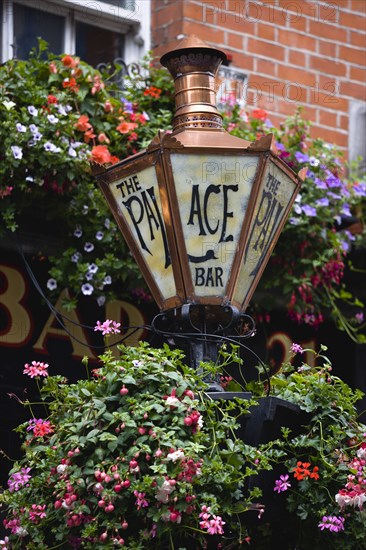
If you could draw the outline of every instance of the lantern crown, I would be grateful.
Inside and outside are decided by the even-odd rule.
[[[214,129],[223,130],[222,117],[216,108],[216,75],[221,63],[227,59],[226,54],[222,51],[211,47],[194,35],[190,35],[178,44],[177,48],[164,54],[159,62],[169,70],[174,79],[175,93],[175,115],[172,122],[174,133],[186,128]]]

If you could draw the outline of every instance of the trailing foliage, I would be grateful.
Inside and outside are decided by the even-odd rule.
[[[151,299],[142,282],[140,274],[123,241],[90,172],[90,160],[108,166],[146,147],[161,128],[169,128],[173,107],[173,85],[167,71],[150,65],[149,60],[142,61],[141,70],[125,80],[125,90],[119,90],[110,75],[100,73],[75,57],[47,54],[45,42],[41,41],[39,49],[28,61],[11,60],[0,68],[0,108],[2,120],[0,147],[0,212],[5,230],[46,233],[59,237],[58,250],[51,256],[48,287],[52,297],[66,287],[71,291],[70,306],[75,306],[78,298],[83,295],[97,299],[99,306],[116,295],[144,302]],[[274,128],[264,110],[256,109],[248,115],[237,103],[229,101],[223,108],[224,121],[229,132],[251,141],[266,133],[274,133],[281,157],[296,171],[307,165],[308,174],[253,302],[253,308],[263,313],[274,307],[286,307],[292,320],[317,327],[328,315],[333,315],[340,327],[356,340],[365,342],[363,304],[344,286],[344,275],[351,250],[362,245],[362,207],[366,191],[365,181],[346,176],[345,164],[336,148],[320,139],[310,139],[306,122],[298,111],[278,129]]]

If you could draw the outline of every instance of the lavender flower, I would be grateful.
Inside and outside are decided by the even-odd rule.
[[[81,255],[79,252],[74,253],[71,257],[71,261],[74,263],[78,263],[80,260],[82,256]]]
[[[59,120],[55,115],[51,114],[49,115],[47,115],[47,117],[48,121],[52,124],[56,124]]]
[[[22,125],[24,124],[18,123],[17,122],[16,127],[17,131],[21,133],[25,133],[26,131],[26,126]]]
[[[101,231],[98,231],[95,236],[96,239],[100,241],[101,240],[103,239],[104,235],[105,234]]]
[[[21,147],[14,145],[10,147],[14,158],[17,159],[22,159],[23,155],[23,152]]]
[[[302,205],[302,210],[306,216],[312,217],[316,216],[316,208],[313,207],[309,205],[304,205],[303,207]]]
[[[81,290],[84,295],[91,295],[93,293],[94,289],[95,288],[91,285],[92,284],[86,283],[82,285]]]
[[[37,109],[32,105],[30,106],[28,106],[28,110],[29,114],[33,116],[37,116],[38,114],[38,109]]]
[[[316,205],[319,206],[329,206],[329,199],[325,197],[320,199],[319,198],[316,202]]]
[[[80,228],[76,228],[74,232],[74,236],[78,238],[80,238],[82,235],[82,230]]]
[[[84,246],[84,250],[87,252],[92,252],[94,249],[94,245],[92,243],[88,242],[86,242]]]
[[[309,156],[298,151],[298,152],[295,153],[295,157],[298,162],[301,163],[308,162],[309,160]]]
[[[47,288],[52,291],[56,289],[57,287],[57,282],[54,278],[50,278],[47,282]]]

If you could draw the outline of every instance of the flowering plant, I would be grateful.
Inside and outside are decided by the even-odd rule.
[[[182,352],[151,348],[142,342],[139,348],[121,348],[122,356],[116,360],[109,351],[101,357],[102,367],[92,371],[92,377],[70,385],[60,376],[47,376],[48,366],[35,361],[23,371],[42,383],[41,418],[36,418],[36,404],[24,402],[30,409],[32,418],[17,429],[24,439],[24,458],[13,466],[8,481],[8,488],[0,497],[8,510],[4,525],[10,531],[6,548],[47,549],[62,547],[97,549],[123,547],[136,550],[150,548],[202,548],[218,536],[223,548],[238,548],[247,535],[243,518],[260,494],[260,490],[244,488],[248,477],[270,467],[270,459],[277,454],[269,449],[258,462],[258,449],[245,444],[236,436],[237,418],[247,414],[252,401],[220,402],[209,398],[205,393],[207,386],[193,370],[182,364]],[[107,321],[96,326],[105,335],[119,332],[118,324]]]
[[[288,363],[271,380],[271,395],[296,406],[307,415],[294,434],[286,424],[282,425],[280,437],[270,437],[254,446],[246,443],[246,420],[269,389],[258,381],[246,382],[244,389],[251,390],[253,398],[213,399],[207,393],[206,377],[225,375],[227,367],[237,373],[225,378],[229,390],[241,389],[237,368],[243,361],[233,352],[222,350],[223,363],[219,366],[201,363],[199,374],[183,363],[182,352],[168,348],[154,349],[144,342],[137,348],[120,347],[121,357],[116,360],[109,351],[101,356],[102,367],[92,370],[87,379],[70,385],[62,376],[48,376],[49,365],[35,361],[24,366],[24,373],[42,383],[40,403],[23,402],[31,411],[31,419],[17,429],[24,441],[24,456],[10,471],[7,490],[0,494],[0,501],[6,508],[5,527],[11,532],[1,546],[8,549],[50,549],[65,546],[72,548],[115,548],[120,546],[134,550],[149,548],[240,548],[252,544],[259,550],[280,536],[289,549],[326,548],[364,549],[366,541],[364,526],[366,491],[366,427],[358,422],[355,404],[362,395],[331,374],[331,366],[322,349],[316,356],[319,367],[302,364],[297,368]],[[119,333],[119,324],[108,320],[94,328],[106,335]],[[305,350],[294,344],[292,360],[296,361]],[[261,484],[262,475],[269,475],[270,487]],[[254,519],[251,510],[259,514]]]
[[[332,374],[331,364],[324,354],[326,347],[322,345],[319,353],[313,352],[316,366],[298,362],[305,350],[293,343],[291,361],[283,365],[279,373],[271,378],[271,393],[296,405],[308,415],[298,435],[294,434],[284,425],[281,430],[281,437],[272,443],[274,447],[282,450],[283,454],[275,469],[278,478],[268,490],[278,494],[271,501],[274,506],[283,504],[287,511],[281,517],[280,533],[283,541],[287,541],[290,548],[306,549],[310,547],[336,549],[360,549],[365,547],[366,541],[364,526],[366,512],[363,505],[366,499],[366,426],[359,421],[355,405],[363,394],[358,390],[353,390],[340,379]],[[266,522],[264,517],[262,525],[256,527],[251,535],[257,542],[259,548],[266,547],[276,534],[276,523]],[[250,386],[255,392],[255,383]],[[263,496],[264,503],[268,494]]]
[[[347,177],[347,170],[340,150],[318,138],[311,141],[309,134],[309,123],[302,118],[300,109],[283,123],[279,129],[274,128],[265,110],[255,108],[250,117],[236,104],[228,103],[225,115],[227,129],[235,135],[252,141],[268,133],[274,133],[279,155],[295,172],[306,166],[308,170],[288,222],[284,229],[261,282],[261,290],[271,289],[265,295],[268,304],[276,293],[272,291],[277,288],[287,301],[287,307],[290,318],[299,323],[304,323],[315,327],[322,323],[327,312],[331,313],[337,321],[340,328],[359,341],[365,341],[365,336],[356,328],[364,328],[363,304],[344,287],[344,275],[351,248],[364,245],[361,205],[366,195],[366,180],[361,178]],[[350,321],[345,317],[340,306],[342,302],[347,304]]]
[[[168,128],[173,110],[173,85],[168,73],[143,61],[140,73],[126,79],[126,87],[122,92],[107,74],[102,74],[73,56],[55,56],[47,53],[45,44],[41,39],[39,50],[27,61],[9,61],[0,68],[0,108],[3,120],[0,144],[0,214],[7,230],[38,231],[43,234],[48,230],[59,236],[58,247],[50,257],[50,277],[47,284],[51,297],[65,287],[71,291],[69,306],[75,306],[79,295],[93,296],[100,305],[117,294],[142,302],[150,300],[149,293],[144,290],[140,274],[123,241],[100,193],[95,187],[89,164],[90,160],[108,166],[146,147],[161,128]],[[348,227],[356,215],[360,219],[362,202],[366,193],[366,183],[358,179],[347,178],[344,163],[337,149],[319,139],[310,140],[307,125],[299,111],[278,129],[274,128],[263,109],[256,109],[249,115],[236,102],[221,105],[226,126],[231,133],[252,141],[266,133],[275,133],[280,156],[296,171],[307,165],[308,174],[289,220],[277,245],[254,300],[260,310],[276,306],[272,297],[281,296],[281,307],[286,306],[293,321],[318,326],[329,313],[351,337],[364,341],[365,335],[355,335],[364,328],[362,303],[351,295],[344,283],[344,275],[351,249],[361,245],[362,223]],[[349,322],[342,311],[341,304],[348,306]]]

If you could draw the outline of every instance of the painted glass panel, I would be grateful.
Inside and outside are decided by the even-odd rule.
[[[172,154],[171,159],[182,226],[193,284],[196,296],[223,296],[229,279],[233,261],[248,202],[258,163],[258,156],[228,155],[222,156],[211,154],[202,155],[188,154]]]
[[[284,173],[274,164],[274,163],[269,162],[265,171],[258,194],[254,213],[249,231],[242,264],[239,274],[237,286],[234,293],[234,299],[239,302],[244,302],[251,288],[255,278],[259,270],[269,257],[276,243],[274,236],[286,213],[288,205],[295,191],[296,185],[293,180]]]
[[[166,299],[176,294],[170,255],[168,249],[166,233],[162,212],[159,190],[155,169],[153,165],[137,173],[111,183],[110,189],[121,214],[129,227],[139,250],[150,270],[164,298]]]

